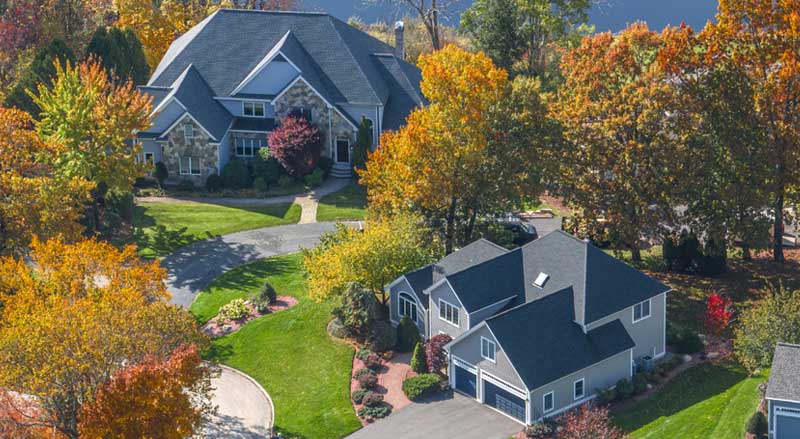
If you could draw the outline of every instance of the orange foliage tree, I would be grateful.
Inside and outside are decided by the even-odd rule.
[[[79,438],[78,417],[81,406],[94,398],[96,390],[126,365],[135,365],[151,357],[165,359],[182,344],[202,344],[206,341],[197,330],[195,320],[184,309],[166,303],[169,296],[165,288],[166,272],[157,262],[140,262],[132,245],[120,251],[109,244],[91,240],[68,245],[56,238],[42,243],[34,238],[28,260],[0,257],[0,389],[11,390],[35,399],[42,411],[41,419],[27,425],[33,428],[49,427],[72,439]],[[196,395],[201,402],[205,395]]]
[[[148,357],[142,363],[126,367],[118,371],[110,380],[97,389],[93,400],[83,404],[79,417],[79,428],[81,437],[114,439],[143,438],[182,439],[191,436],[201,428],[207,414],[214,411],[207,398],[197,404],[193,395],[209,395],[211,389],[208,367],[203,362],[197,347],[193,345],[185,345],[178,348],[169,358],[162,360],[155,357]]]
[[[44,142],[34,130],[31,116],[19,110],[0,108],[0,254],[21,251],[26,247],[34,236],[44,239],[60,235],[67,239],[75,239],[80,236],[81,227],[78,222],[83,206],[89,199],[90,184],[80,177],[60,177],[54,174],[53,168],[49,163],[53,156],[63,153],[63,145],[53,142]]]

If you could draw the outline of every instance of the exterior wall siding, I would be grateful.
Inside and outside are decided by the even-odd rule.
[[[363,116],[373,121],[373,147],[377,145],[380,137],[379,124],[380,114],[378,106],[363,106],[348,104],[340,104],[341,108],[354,120],[355,120],[359,125]]]
[[[414,297],[417,297],[410,285],[405,279],[400,282],[389,288],[390,320],[392,324],[396,326],[400,322],[401,318],[399,314],[399,295],[402,291]],[[426,326],[428,318],[427,311],[420,302],[417,306],[417,327],[422,337],[426,338]]]
[[[769,435],[770,439],[793,439],[797,437],[793,431],[781,430],[780,426],[776,424],[777,419],[775,415],[775,408],[780,407],[787,408],[793,410],[800,410],[800,403],[787,402],[783,401],[768,400],[768,417]]]
[[[450,353],[456,357],[510,384],[524,390],[525,386],[518,376],[510,361],[487,327],[484,326],[460,340],[451,346]],[[481,338],[483,337],[494,342],[496,346],[496,351],[495,362],[483,358],[481,354]]]
[[[461,306],[459,300],[447,282],[441,284],[429,292],[429,296],[430,336],[432,337],[440,333],[445,333],[449,335],[454,339],[468,330],[468,316],[465,309]],[[439,300],[441,299],[459,308],[459,326],[457,327],[450,323],[441,319],[439,312]]]
[[[470,325],[473,327],[477,326],[480,323],[496,314],[508,304],[514,298],[508,299],[510,300],[505,300],[497,304],[494,304],[484,309],[475,312],[470,314]]]
[[[665,298],[666,294],[662,294],[651,298],[651,316],[634,324],[633,321],[633,307],[627,308],[621,311],[587,325],[587,331],[596,328],[616,319],[621,321],[632,338],[636,345],[633,354],[635,359],[648,355],[653,356],[655,351],[656,356],[662,355],[665,351],[665,323],[666,319]]]
[[[273,60],[240,91],[240,93],[249,94],[255,94],[276,95],[281,91],[294,79],[298,76],[298,72],[292,65],[287,62]]]
[[[598,389],[604,389],[614,386],[618,380],[631,377],[630,351],[625,351],[590,367],[564,377],[530,392],[530,420],[536,420],[545,416],[549,416],[572,405],[588,399],[595,395]],[[573,386],[575,381],[584,378],[584,398],[578,401],[574,401]],[[544,395],[554,391],[554,410],[544,414],[543,399]]]
[[[193,122],[190,117],[186,116],[168,133],[162,159],[168,170],[170,182],[175,183],[185,178],[190,180],[197,186],[204,186],[208,176],[217,173],[219,164],[218,147],[201,127]],[[180,175],[180,157],[193,157],[199,159],[200,175]],[[184,137],[184,125],[193,125],[195,138],[188,140]]]
[[[159,143],[154,140],[150,139],[140,139],[139,141],[142,147],[142,150],[140,154],[141,157],[144,158],[144,153],[153,153],[154,163],[158,163],[162,160],[161,155],[161,147]]]
[[[161,133],[167,129],[180,117],[186,112],[177,102],[173,101],[168,104],[151,119],[152,126],[146,132]]]
[[[217,100],[222,104],[224,108],[234,116],[239,117],[244,117],[243,112],[243,99],[230,99],[222,98]],[[275,113],[274,108],[271,102],[267,101],[257,100],[252,100],[255,102],[260,102],[264,103],[265,109],[265,118],[275,118]]]

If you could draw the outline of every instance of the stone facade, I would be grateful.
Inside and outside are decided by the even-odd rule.
[[[169,174],[169,182],[176,183],[184,179],[189,179],[197,186],[204,186],[208,176],[218,173],[218,152],[217,145],[201,127],[193,122],[188,115],[183,117],[167,135],[167,139],[163,146],[163,153],[162,160],[166,166]],[[200,173],[195,175],[181,174],[180,157],[191,157],[192,161],[197,160]],[[186,139],[184,135],[185,125],[193,125],[194,138]]]
[[[323,137],[323,144],[322,157],[334,158],[334,147],[336,138],[340,136],[349,138],[352,146],[355,137],[354,128],[334,109],[329,109],[324,100],[302,80],[297,82],[278,99],[273,103],[278,121],[290,115],[294,109],[302,108],[311,110],[312,124],[319,129]]]

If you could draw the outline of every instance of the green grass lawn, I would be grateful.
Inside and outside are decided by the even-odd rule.
[[[271,396],[275,406],[275,428],[287,438],[324,439],[340,438],[360,428],[360,424],[353,410],[349,397],[349,388],[353,351],[349,345],[335,341],[327,334],[326,329],[332,307],[331,303],[318,303],[308,298],[301,255],[295,254],[262,260],[237,268],[215,280],[209,289],[203,292],[191,309],[195,315],[210,316],[231,297],[242,296],[258,289],[268,279],[280,295],[294,295],[301,302],[292,308],[251,321],[238,331],[214,341],[208,357],[245,372],[259,382]]]
[[[137,244],[141,256],[147,258],[164,256],[183,246],[195,241],[229,233],[263,227],[297,223],[300,219],[301,209],[299,205],[291,204],[251,207],[231,207],[202,203],[139,203],[134,212],[132,241]]]
[[[739,439],[744,437],[746,420],[756,411],[759,399],[757,385],[766,380],[766,374],[749,378],[745,371],[737,365],[729,364],[702,364],[685,372],[670,383],[657,394],[625,411],[614,413],[615,422],[635,439]]]
[[[363,220],[365,215],[366,204],[366,189],[354,183],[340,191],[326,196],[321,199],[318,207],[317,216],[317,220],[321,222],[328,221],[355,220]]]

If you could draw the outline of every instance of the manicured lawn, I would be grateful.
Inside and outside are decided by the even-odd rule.
[[[360,423],[356,417],[349,399],[349,388],[353,351],[349,345],[335,341],[326,333],[326,324],[330,318],[331,304],[314,302],[308,298],[301,255],[293,254],[259,261],[238,268],[217,279],[192,308],[193,312],[208,315],[217,310],[218,304],[227,302],[226,297],[245,294],[258,288],[268,279],[273,283],[279,295],[292,295],[301,300],[299,304],[287,310],[265,316],[248,323],[238,331],[214,341],[208,357],[243,371],[258,381],[271,396],[276,409],[275,420],[276,431],[288,438],[321,439],[334,439],[342,437],[360,428]]]
[[[321,198],[318,208],[317,215],[317,220],[321,222],[328,221],[355,220],[364,220],[366,205],[366,189],[354,183],[340,191]]]
[[[638,439],[738,439],[744,437],[745,423],[757,407],[759,398],[757,385],[766,380],[766,374],[749,378],[745,371],[737,365],[729,364],[703,364],[685,372],[670,383],[657,394],[625,411],[615,413],[615,422],[627,432],[631,432],[631,437]]]
[[[301,207],[293,204],[285,204],[270,206],[246,207],[231,207],[202,203],[139,203],[135,209],[133,223],[133,240],[139,248],[139,252],[142,257],[153,258],[167,255],[175,250],[192,242],[216,236],[255,228],[297,223],[300,219]]]

